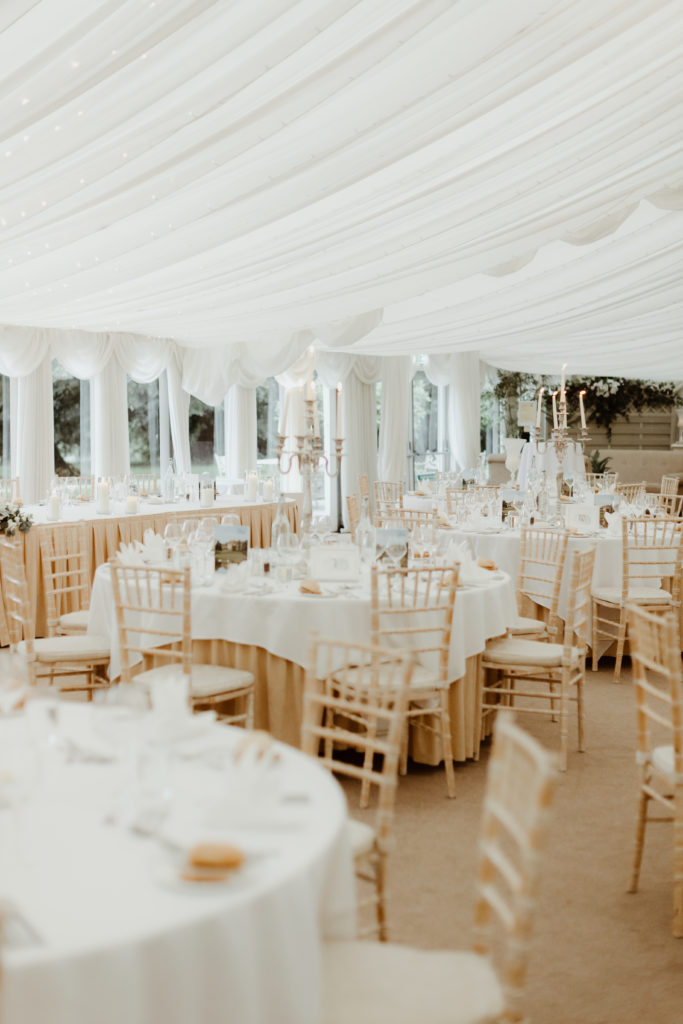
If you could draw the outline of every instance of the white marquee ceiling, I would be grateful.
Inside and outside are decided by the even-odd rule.
[[[0,9],[0,324],[131,333],[173,339],[193,347],[247,344],[253,358],[307,329],[334,344],[339,320],[352,341],[358,324],[384,322],[354,344],[370,352],[476,350],[496,365],[551,371],[563,355],[582,372],[614,372],[683,377],[681,322],[683,19],[679,0],[298,0],[3,0]]]

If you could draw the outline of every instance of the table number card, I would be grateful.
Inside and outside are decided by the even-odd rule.
[[[594,505],[583,503],[575,503],[567,506],[564,510],[565,524],[568,529],[574,529],[580,532],[592,532],[598,528],[598,508]]]
[[[248,559],[250,526],[220,525],[215,527],[214,535],[215,539],[215,570],[226,569],[233,564],[240,563]]]
[[[314,579],[322,581],[354,581],[359,578],[360,568],[359,550],[354,545],[315,545],[310,548],[310,576]]]

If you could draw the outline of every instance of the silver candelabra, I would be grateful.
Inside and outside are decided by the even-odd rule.
[[[320,468],[332,479],[339,474],[341,466],[343,438],[333,438],[334,450],[329,456],[323,453],[321,436],[316,432],[315,399],[304,399],[304,433],[294,437],[296,447],[290,450],[285,450],[286,435],[278,434],[278,463],[281,474],[287,475],[296,464],[302,477],[304,499],[302,525],[304,532],[310,528],[312,517],[312,474]]]

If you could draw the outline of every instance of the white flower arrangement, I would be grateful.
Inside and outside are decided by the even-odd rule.
[[[33,524],[33,520],[30,514],[22,512],[21,507],[6,503],[0,503],[0,533],[4,533],[8,536],[14,536],[17,531],[24,533],[28,532]]]

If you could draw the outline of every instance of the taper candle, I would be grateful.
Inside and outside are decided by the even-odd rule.
[[[553,426],[556,431],[558,428],[558,421],[557,410],[556,397],[558,393],[557,391],[553,391],[552,394],[553,421]]]
[[[545,391],[545,387],[541,387],[539,391],[538,398],[538,402],[536,422],[536,429],[539,430],[541,426],[542,410],[542,398]]]
[[[583,389],[579,394],[581,426],[584,431],[586,428],[586,420],[585,415],[584,402],[583,397],[586,392]]]

